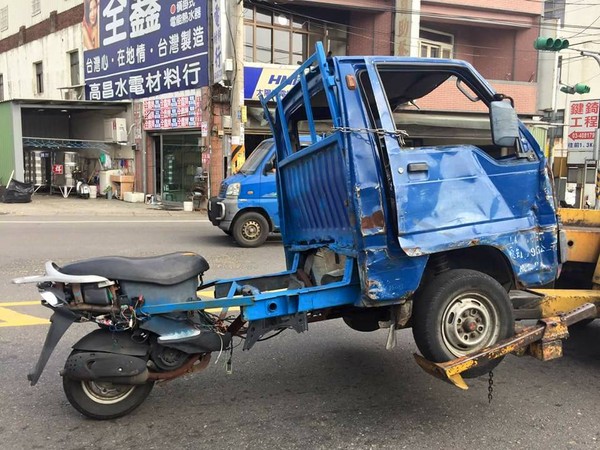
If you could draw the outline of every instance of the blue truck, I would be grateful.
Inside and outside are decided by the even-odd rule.
[[[238,173],[223,180],[218,195],[209,199],[208,208],[208,216],[212,224],[220,228],[227,234],[233,237],[241,247],[257,247],[264,243],[270,232],[278,232],[280,227],[275,176],[275,147],[273,139],[266,139],[259,144],[246,160]]]
[[[386,348],[394,348],[396,330],[410,327],[419,350],[427,361],[437,364],[467,357],[465,376],[488,374],[506,352],[473,360],[469,357],[514,336],[516,301],[529,305],[535,295],[528,289],[553,284],[565,259],[566,240],[559,222],[545,156],[529,131],[518,119],[511,98],[496,92],[470,64],[459,60],[376,56],[327,57],[320,42],[315,52],[296,72],[261,101],[274,136],[277,202],[287,269],[279,273],[203,281],[209,263],[192,252],[149,258],[97,258],[60,267],[49,262],[44,276],[27,277],[15,283],[37,282],[45,305],[53,309],[52,323],[38,363],[28,378],[36,383],[55,345],[72,322],[95,322],[100,326],[75,344],[62,373],[66,397],[81,413],[101,420],[125,415],[141,404],[157,381],[168,380],[207,367],[211,352],[225,353],[229,365],[239,337],[245,350],[285,330],[306,331],[311,322],[338,319],[360,332],[387,331]],[[475,102],[490,120],[472,132],[437,135],[425,127],[419,106],[427,103],[434,92],[451,98],[454,103]],[[239,196],[244,173],[224,185],[223,198]],[[254,173],[265,173],[271,163],[257,155]],[[271,226],[263,216],[253,212],[256,223]],[[300,134],[308,134],[309,146],[301,145]],[[210,308],[224,308],[220,315],[209,314]],[[524,309],[517,317],[524,320],[531,308]],[[251,191],[260,198],[260,183]],[[548,339],[541,351],[554,348]],[[321,136],[323,125],[330,131]]]
[[[277,201],[275,147],[274,139],[270,138],[262,141],[253,151],[237,173],[227,178],[221,183],[218,195],[209,199],[208,208],[209,221],[227,234],[233,237],[238,244],[243,247],[257,247],[263,244],[270,233],[280,231],[279,209]],[[311,139],[303,134],[300,138],[300,145],[305,146],[309,145]]]

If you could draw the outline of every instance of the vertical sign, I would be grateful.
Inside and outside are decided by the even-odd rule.
[[[223,19],[225,21],[223,0],[212,0],[212,13],[213,17],[212,36],[212,45],[213,50],[212,54],[213,74],[213,85],[224,80],[224,73],[223,69],[224,63],[224,58]]]
[[[208,39],[207,0],[84,0],[84,16],[82,28],[84,48],[84,70],[86,86],[86,98],[90,100],[114,100],[140,98],[187,89],[193,89],[208,85]]]
[[[600,100],[584,100],[580,101],[572,101],[570,104],[570,114],[568,131],[567,148],[570,150],[575,150],[592,151],[594,146],[594,137],[599,125],[600,104]]]

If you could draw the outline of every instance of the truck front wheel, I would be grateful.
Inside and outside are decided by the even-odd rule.
[[[418,348],[426,358],[435,362],[444,362],[480,350],[514,334],[514,320],[511,303],[507,293],[499,283],[488,275],[473,270],[457,269],[445,272],[435,277],[414,302],[413,321],[413,335]],[[500,358],[475,367],[464,373],[464,377],[476,377],[486,374],[500,363]]]
[[[245,247],[257,247],[263,244],[267,238],[269,231],[269,225],[266,219],[260,213],[252,212],[247,212],[237,218],[233,226],[233,237],[240,246]]]

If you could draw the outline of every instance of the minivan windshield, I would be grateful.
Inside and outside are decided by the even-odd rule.
[[[273,140],[265,140],[260,143],[250,155],[246,160],[240,169],[239,173],[246,174],[252,174],[256,172],[261,163],[273,144]]]

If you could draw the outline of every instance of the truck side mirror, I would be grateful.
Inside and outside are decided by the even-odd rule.
[[[515,145],[516,141],[519,137],[519,127],[517,114],[511,104],[505,101],[492,101],[490,107],[490,119],[493,144],[502,147],[511,147]]]

